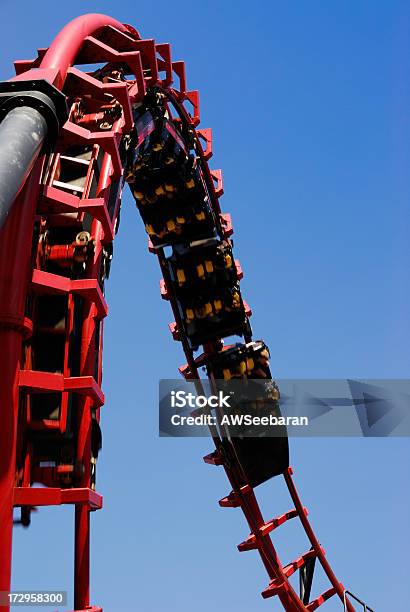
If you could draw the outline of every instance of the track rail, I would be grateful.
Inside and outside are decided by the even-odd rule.
[[[3,232],[5,237],[12,236],[21,220],[24,201],[31,189],[31,212],[24,211],[26,244],[13,245],[11,237],[7,244],[24,271],[16,274],[21,292],[20,311],[13,321],[2,306],[0,329],[4,334],[13,332],[13,343],[23,345],[23,359],[17,364],[19,399],[13,396],[15,417],[18,421],[18,435],[15,452],[17,469],[14,492],[14,505],[22,509],[22,522],[27,524],[32,506],[65,503],[74,503],[76,515],[75,558],[75,610],[102,610],[89,603],[89,530],[90,512],[102,506],[101,498],[95,491],[95,468],[99,447],[99,418],[104,399],[101,389],[103,320],[108,311],[104,296],[104,282],[109,272],[113,241],[118,225],[125,166],[134,128],[134,108],[143,102],[147,93],[154,90],[161,93],[185,132],[191,135],[192,143],[220,230],[228,239],[231,232],[229,217],[221,213],[219,199],[223,193],[222,174],[209,168],[208,161],[212,155],[212,131],[199,129],[199,92],[187,90],[184,62],[172,60],[170,44],[157,44],[153,39],[141,39],[137,31],[104,16],[95,15],[78,18],[62,31],[48,50],[39,50],[36,60],[14,62],[18,80],[45,78],[62,90],[67,97],[69,116],[51,153],[40,157],[20,198],[20,209],[13,212]],[[284,609],[290,611],[315,610],[334,595],[343,603],[346,590],[336,577],[312,528],[298,494],[289,467],[282,475],[294,506],[288,512],[267,520],[262,515],[254,489],[247,480],[234,449],[212,428],[211,433],[216,450],[203,459],[210,464],[223,466],[233,491],[219,502],[221,507],[241,507],[251,533],[238,547],[239,551],[257,550],[268,574],[269,584],[262,593],[263,598],[278,597]],[[164,278],[162,293],[170,302],[175,318],[171,328],[174,338],[181,341],[187,362],[181,370],[184,376],[194,380],[199,392],[203,390],[193,349],[184,332],[163,248],[149,248],[157,255]],[[272,532],[290,519],[299,519],[312,548],[288,564],[282,564],[271,538]],[[296,592],[289,579],[298,570],[305,571],[315,557],[329,579],[329,589],[311,600]],[[41,340],[60,337],[63,357],[59,366],[41,352]],[[46,464],[43,448],[45,439],[54,458],[61,452],[52,446],[53,435],[67,441],[67,451],[51,466]],[[61,313],[60,321],[49,321],[42,311],[42,303],[50,310],[50,298]],[[57,394],[59,399],[58,415],[51,418],[53,403]],[[45,416],[42,401],[47,395],[50,413]],[[48,486],[40,491],[31,487],[35,480]],[[3,589],[7,589],[8,572],[3,571]],[[204,347],[205,353],[215,351],[215,344]],[[0,276],[3,282],[7,275],[3,263]],[[27,284],[24,265],[31,270]],[[31,226],[33,235],[33,248],[28,233]],[[68,450],[75,438],[74,454]],[[347,610],[354,611],[352,604],[347,600]]]

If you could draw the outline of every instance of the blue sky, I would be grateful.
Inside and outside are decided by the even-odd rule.
[[[410,357],[409,136],[410,9],[407,2],[373,0],[325,2],[314,1],[195,2],[72,2],[2,2],[2,51],[0,66],[2,79],[12,75],[12,60],[32,57],[36,47],[47,46],[60,28],[70,19],[84,12],[104,12],[137,27],[145,37],[172,43],[173,58],[186,60],[189,86],[201,90],[202,127],[213,127],[215,155],[211,165],[224,169],[225,191],[221,206],[233,215],[235,250],[245,272],[242,292],[252,307],[255,337],[263,337],[271,348],[273,373],[279,377],[407,377]],[[157,435],[157,379],[172,378],[183,359],[179,344],[173,342],[166,326],[172,315],[158,293],[159,270],[155,258],[148,254],[142,224],[127,192],[107,291],[110,313],[105,326],[103,387],[107,398],[103,413],[104,448],[98,467],[98,489],[104,494],[104,510],[92,516],[92,601],[104,605],[104,610],[126,612],[251,611],[280,610],[278,601],[263,601],[259,593],[268,583],[261,563],[254,553],[239,554],[235,547],[248,533],[239,511],[219,508],[216,501],[230,490],[221,469],[203,465],[201,457],[212,449],[209,440],[160,439]],[[339,579],[378,611],[407,610],[410,591],[408,576],[410,441],[389,439],[291,440],[291,461],[304,504]],[[29,531],[15,531],[14,586],[21,589],[71,589],[73,516],[69,507],[39,511]],[[283,526],[273,538],[285,563],[309,548],[296,524]],[[267,519],[292,507],[279,480],[260,488]],[[339,604],[328,602],[326,610],[340,610]]]

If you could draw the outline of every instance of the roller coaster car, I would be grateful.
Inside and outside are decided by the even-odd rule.
[[[227,241],[209,240],[188,249],[180,246],[174,247],[172,256],[167,260],[180,313],[185,332],[191,343],[195,347],[217,337],[224,337],[235,334],[241,335],[249,332],[249,324],[240,291],[237,273],[233,259],[231,247]]]
[[[215,233],[215,217],[211,207],[203,179],[195,157],[190,154],[180,134],[175,126],[166,116],[156,117],[152,111],[147,111],[136,121],[136,136],[131,146],[131,154],[125,179],[132,184],[132,191],[147,232],[154,246],[163,246],[213,237]]]
[[[215,379],[225,380],[238,379],[271,379],[271,374],[269,364],[270,353],[268,348],[263,341],[256,341],[246,344],[238,344],[229,347],[213,356],[207,365],[207,369],[212,374]]]
[[[172,256],[168,258],[171,277],[179,295],[205,291],[210,294],[220,287],[232,286],[239,280],[235,263],[233,256],[231,244],[227,241],[212,240],[205,241],[193,248],[188,248],[178,245],[174,246]]]
[[[215,378],[217,387],[222,390],[227,385],[237,384],[231,414],[237,416],[247,414],[260,417],[271,416],[279,418],[281,414],[279,404],[279,389],[271,377],[269,365],[269,351],[263,340],[244,344],[237,344],[208,358],[206,367],[209,374]],[[274,434],[266,428],[242,425],[238,427],[227,426],[226,431],[228,439],[225,443],[231,444],[243,470],[246,480],[254,487],[284,472],[289,466],[289,453],[286,427],[282,425],[275,425]]]

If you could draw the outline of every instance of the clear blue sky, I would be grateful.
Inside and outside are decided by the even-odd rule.
[[[225,185],[223,208],[233,214],[236,250],[245,272],[242,291],[254,310],[253,325],[256,337],[263,337],[271,347],[273,372],[279,377],[408,377],[410,350],[410,216],[409,207],[410,11],[407,1],[261,1],[89,2],[1,2],[1,78],[11,76],[13,59],[30,58],[37,47],[47,46],[65,22],[83,12],[104,12],[137,27],[144,36],[172,44],[174,58],[187,61],[189,85],[201,91],[202,127],[213,127],[215,154],[213,165],[224,169]],[[230,490],[221,470],[202,464],[201,457],[211,449],[211,441],[157,438],[157,378],[173,378],[182,359],[180,346],[172,341],[166,326],[171,317],[168,305],[160,300],[158,286],[160,275],[155,258],[147,253],[145,234],[130,197],[126,194],[107,297],[111,311],[105,327],[104,388],[107,403],[103,410],[104,449],[98,467],[98,488],[104,495],[105,510],[93,515],[92,602],[103,604],[106,611],[137,612],[254,612],[281,608],[276,601],[263,601],[259,594],[268,581],[256,553],[239,554],[235,547],[248,533],[239,510],[219,509],[216,501]],[[291,460],[305,506],[340,580],[380,612],[407,611],[410,592],[408,576],[410,443],[407,439],[291,440]],[[14,587],[72,590],[72,510],[59,508],[38,512],[29,531],[15,530]],[[282,527],[274,539],[285,562],[309,548],[294,524]],[[279,481],[263,487],[261,494],[267,518],[291,508]],[[340,610],[340,606],[329,602],[326,610]]]

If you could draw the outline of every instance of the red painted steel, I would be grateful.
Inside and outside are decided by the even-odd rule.
[[[14,506],[41,506],[56,505],[73,504],[77,506],[85,506],[90,510],[94,510],[101,509],[103,503],[102,496],[91,489],[84,488],[59,489],[51,487],[42,488],[38,487],[14,487]]]
[[[56,83],[57,86],[62,87],[68,70],[74,64],[86,37],[96,34],[103,29],[110,26],[125,34],[132,34],[132,38],[137,33],[115,19],[108,16],[100,14],[86,14],[75,19],[65,26],[57,36],[50,47],[45,54],[40,66],[43,70],[58,70],[60,75]]]
[[[35,208],[40,188],[39,181],[43,160],[39,160],[19,195],[6,223],[0,233],[0,347],[0,410],[1,414],[0,441],[0,516],[1,534],[0,557],[0,591],[10,591],[11,569],[13,510],[13,491],[15,480],[16,448],[18,405],[18,377],[20,366],[22,342],[25,331],[24,326],[24,309],[29,280],[29,265]],[[6,612],[6,608],[0,606],[1,612]]]
[[[103,611],[98,607],[91,607],[89,598],[90,556],[90,512],[102,507],[102,498],[95,490],[95,455],[93,432],[97,427],[104,398],[101,390],[102,370],[101,356],[103,318],[108,314],[102,288],[101,272],[109,265],[109,248],[118,225],[123,169],[120,147],[133,126],[132,104],[141,101],[147,89],[155,85],[160,88],[177,120],[189,127],[194,137],[196,151],[213,210],[227,240],[233,231],[230,216],[221,213],[219,198],[224,194],[221,170],[210,170],[207,161],[212,157],[212,132],[208,129],[195,130],[200,120],[198,91],[187,91],[184,62],[172,62],[170,45],[141,39],[137,31],[104,15],[85,15],[74,20],[63,29],[48,50],[40,50],[37,60],[16,62],[17,79],[46,78],[62,89],[71,104],[70,113],[40,180],[42,161],[38,162],[0,237],[0,339],[2,343],[3,375],[0,381],[0,407],[3,426],[0,431],[0,522],[4,526],[0,551],[0,590],[9,590],[10,580],[12,507],[70,503],[75,506],[75,552],[74,585],[76,610]],[[342,600],[344,590],[334,574],[314,533],[298,496],[290,469],[283,475],[295,508],[269,521],[262,516],[254,490],[246,480],[241,464],[235,454],[227,455],[218,433],[210,427],[217,450],[204,458],[207,463],[224,467],[233,491],[219,502],[222,507],[241,508],[250,529],[250,535],[238,547],[241,551],[258,550],[270,581],[264,596],[277,595],[285,610],[291,611],[314,610],[335,594]],[[52,426],[63,432],[69,424],[68,402],[72,402],[76,432],[75,458],[57,466],[36,465],[36,450],[25,438],[27,429],[46,426],[44,422],[35,423],[31,404],[40,391],[61,395],[60,411]],[[92,255],[85,262],[84,278],[71,278],[69,270],[74,263],[73,237],[45,250],[39,243],[58,227],[83,228],[86,218],[92,218],[88,229],[93,245]],[[182,342],[187,362],[180,370],[186,378],[195,380],[196,388],[202,390],[197,368],[204,362],[195,358],[184,334],[163,252],[150,244],[149,249],[157,254],[164,277],[160,294],[170,302],[175,319],[171,327],[174,338]],[[312,545],[312,550],[283,567],[270,534],[291,519],[299,519]],[[320,562],[331,584],[329,589],[307,605],[303,604],[288,578],[313,555]],[[65,354],[61,370],[45,371],[36,367],[30,336],[42,333],[60,335]],[[64,300],[64,330],[43,328],[36,307],[31,307],[33,318],[25,316],[26,295],[36,306],[44,299]],[[85,171],[80,182],[72,183],[62,175],[65,162]],[[36,237],[38,254],[30,262],[35,206],[42,224]],[[107,63],[107,72],[84,73],[76,64]],[[23,416],[19,438],[16,442],[19,390]],[[44,479],[45,489],[31,488],[34,478]],[[73,151],[81,149],[81,157],[73,159]],[[80,343],[74,343],[78,326]],[[348,602],[348,612],[355,610]],[[177,87],[171,87],[176,77]]]

